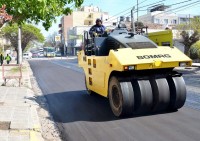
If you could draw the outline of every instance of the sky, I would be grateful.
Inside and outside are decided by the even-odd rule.
[[[138,4],[139,10],[145,10],[143,11],[139,11],[139,16],[143,15],[147,13],[146,9],[148,8],[143,6],[149,5],[154,3],[156,4],[160,4],[171,5],[171,10],[172,8],[173,13],[181,14],[185,14],[200,15],[200,2],[199,0],[138,0]],[[131,10],[126,10],[128,9],[132,9],[130,8],[137,5],[137,0],[84,0],[84,4],[83,2],[82,6],[92,5],[97,6],[104,12],[108,12],[110,16],[127,16],[130,14],[126,14]],[[58,25],[60,22],[60,20],[61,16],[56,18],[57,20],[57,22],[52,24],[52,27],[47,31],[43,28],[41,22],[37,27],[41,29],[42,34],[46,37],[51,34],[58,31],[59,30]],[[174,3],[181,3],[179,4],[173,5]],[[181,6],[186,6],[181,8],[180,9]],[[198,3],[194,3],[197,2],[198,1]]]

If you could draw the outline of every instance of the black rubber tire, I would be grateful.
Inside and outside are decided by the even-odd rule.
[[[170,92],[168,83],[166,79],[167,78],[156,78],[158,79],[153,78],[150,80],[153,92],[154,101],[153,110],[154,111],[158,112],[159,110],[159,112],[167,110],[168,107],[170,103]]]
[[[95,92],[89,89],[88,88],[86,82],[86,76],[85,79],[85,86],[86,90],[89,95],[92,95],[97,94]]]
[[[132,82],[119,82],[119,81],[116,76],[112,76],[109,82],[109,88],[108,92],[110,106],[115,116],[119,117],[127,115],[132,115],[134,111],[134,94],[133,89],[131,83]]]
[[[167,78],[168,83],[170,88],[170,102],[169,109],[171,110],[175,110],[181,108],[184,104],[186,100],[186,88],[185,83],[183,77],[179,76],[180,77],[171,77],[171,76]]]
[[[133,80],[132,83],[135,94],[135,111],[138,112],[143,112],[141,113],[147,112],[151,110],[153,105],[153,95],[151,85],[149,80]]]

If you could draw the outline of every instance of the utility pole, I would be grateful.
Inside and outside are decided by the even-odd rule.
[[[191,25],[190,14],[189,15],[189,30],[191,30]]]
[[[137,25],[138,23],[138,15],[139,11],[138,6],[138,0],[137,1]]]
[[[63,35],[64,43],[64,56],[66,56],[66,46],[65,41],[65,37]]]
[[[132,32],[135,33],[135,29],[134,18],[134,12],[133,12],[135,8],[134,6],[131,11],[131,22],[132,28]]]
[[[18,30],[18,64],[21,64],[22,62],[22,54],[21,41],[21,25],[19,25]]]

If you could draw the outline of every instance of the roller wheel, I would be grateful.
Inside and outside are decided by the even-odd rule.
[[[89,89],[88,89],[86,80],[86,76],[85,79],[85,84],[86,90],[89,95],[93,95],[96,94],[95,92]]]
[[[170,92],[168,83],[166,79],[167,78],[152,78],[151,80],[151,84],[153,92],[154,102],[153,110],[156,111],[163,111],[167,110],[168,107],[170,102]]]
[[[170,89],[170,110],[175,110],[181,108],[184,104],[186,100],[186,88],[185,83],[183,77],[179,76],[181,77],[168,77],[168,82]]]
[[[133,80],[132,83],[135,94],[135,110],[138,112],[147,112],[151,110],[153,105],[153,95],[151,85],[149,80]]]
[[[134,107],[134,94],[133,89],[131,83],[132,82],[119,82],[119,80],[114,76],[110,78],[109,85],[109,102],[112,110],[115,116],[120,117],[118,116],[131,115],[133,113]]]

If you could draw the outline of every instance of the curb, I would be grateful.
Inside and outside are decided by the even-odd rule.
[[[41,125],[35,125],[35,131],[34,129],[31,133],[31,141],[37,141],[36,138],[40,132],[38,131],[41,131],[41,135],[43,138],[43,140],[61,141],[63,138],[63,137],[60,131],[58,126],[55,122],[51,113],[49,110],[48,104],[46,99],[42,92],[36,79],[33,75],[33,72],[30,66],[29,62],[28,62],[30,70],[29,74],[33,92],[34,92],[35,96],[37,100],[36,100],[39,106],[38,105],[37,112],[38,116],[40,124]],[[38,97],[40,98],[37,99],[37,97]]]
[[[192,63],[192,67],[200,67],[200,63]]]

